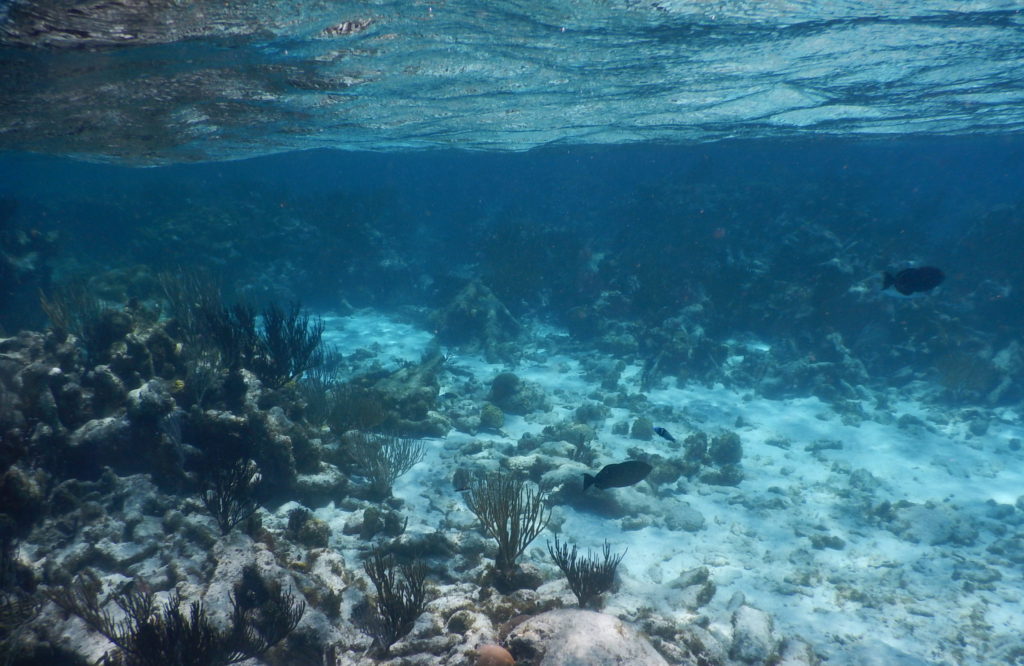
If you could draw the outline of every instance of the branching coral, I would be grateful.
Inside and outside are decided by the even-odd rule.
[[[225,666],[259,656],[285,638],[297,625],[305,610],[305,603],[296,601],[292,595],[282,591],[280,585],[263,580],[252,567],[246,567],[232,594],[232,625],[227,631],[221,631],[211,622],[202,603],[194,600],[185,611],[181,599],[176,593],[161,607],[157,607],[155,594],[144,584],[130,584],[113,597],[114,604],[121,610],[122,619],[118,619],[99,602],[100,582],[94,577],[81,578],[72,586],[50,589],[46,595],[62,609],[81,618],[92,629],[107,638],[116,648],[104,662],[126,666],[164,666],[171,664],[198,666]]]
[[[277,388],[300,377],[303,373],[323,362],[322,336],[325,326],[320,318],[312,320],[307,315],[301,315],[299,305],[295,302],[287,312],[275,305],[270,305],[262,312],[262,327],[258,334],[259,349],[254,360],[254,370],[263,382],[272,388]]]
[[[390,496],[394,482],[424,458],[425,453],[423,443],[416,440],[387,435],[358,433],[349,440],[353,449],[352,456],[358,469],[370,482],[373,495],[384,498]]]
[[[253,514],[260,507],[255,497],[255,491],[260,481],[259,469],[253,461],[239,459],[229,466],[208,472],[205,487],[200,496],[204,505],[216,520],[222,533],[226,535],[238,524]]]
[[[610,544],[604,541],[602,558],[588,551],[585,557],[579,555],[576,545],[561,544],[556,536],[553,546],[549,541],[547,547],[552,558],[562,571],[581,608],[596,608],[599,604],[600,596],[613,586],[617,568],[627,551],[616,555],[611,555]]]
[[[105,307],[83,281],[78,281],[65,284],[54,290],[50,296],[40,292],[40,306],[50,320],[54,330],[63,335],[72,334],[80,341],[88,360],[95,363],[101,359],[115,341],[121,338],[131,330],[131,317],[124,312]]]
[[[495,560],[496,571],[502,576],[511,577],[516,568],[516,560],[533,540],[546,528],[551,516],[550,510],[545,507],[546,496],[540,491],[528,486],[523,482],[499,473],[486,476],[471,482],[464,496],[468,507],[476,516],[484,529],[498,544],[498,551]]]
[[[7,660],[16,649],[24,626],[38,614],[39,608],[34,598],[18,586],[17,557],[17,540],[14,535],[12,522],[4,515],[0,513],[0,663],[7,664]]]
[[[323,320],[301,314],[299,305],[294,303],[286,310],[274,304],[268,305],[257,318],[257,310],[246,302],[228,306],[223,304],[219,291],[208,276],[187,272],[179,276],[161,276],[161,286],[170,311],[183,336],[197,354],[200,348],[214,346],[219,354],[224,367],[234,370],[244,366],[251,370],[270,388],[279,388],[323,363],[327,357],[322,342]]]
[[[423,611],[427,600],[425,580],[426,569],[422,562],[398,565],[392,557],[375,550],[364,564],[364,570],[371,580],[377,592],[372,604],[371,616],[364,629],[374,640],[374,644],[384,656],[393,644],[411,630],[416,620]]]
[[[171,273],[162,273],[157,277],[160,287],[168,306],[168,313],[176,324],[178,334],[189,347],[202,347],[210,343],[203,337],[207,330],[207,322],[203,319],[221,307],[221,293],[212,277],[203,271],[184,269]]]

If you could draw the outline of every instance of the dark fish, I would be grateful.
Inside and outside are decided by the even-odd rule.
[[[671,442],[676,442],[676,439],[663,427],[654,427],[654,432],[661,437]]]
[[[584,474],[584,486],[582,490],[586,491],[592,484],[602,489],[631,486],[643,480],[652,470],[652,466],[645,462],[637,460],[632,460],[621,463],[607,465],[598,472],[596,476]]]
[[[945,277],[943,271],[935,267],[926,266],[905,269],[898,272],[894,275],[888,272],[883,272],[883,290],[891,294],[906,297],[927,293],[942,283]]]

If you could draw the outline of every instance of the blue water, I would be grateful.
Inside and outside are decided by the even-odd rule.
[[[1002,265],[999,235],[984,240],[990,247],[958,244],[977,222],[992,211],[1020,206],[1024,176],[1024,143],[1018,136],[996,137],[735,141],[688,146],[650,145],[545,148],[523,153],[469,153],[453,151],[364,153],[311,151],[240,161],[141,169],[85,164],[60,158],[9,152],[0,157],[0,195],[17,202],[14,224],[60,232],[63,251],[86,264],[97,261],[142,262],[158,267],[223,258],[203,255],[202,240],[218,232],[201,218],[219,212],[251,218],[241,231],[225,230],[220,241],[245,238],[263,254],[274,254],[275,237],[300,257],[312,239],[286,224],[301,224],[327,236],[357,225],[390,233],[388,243],[429,272],[446,271],[459,264],[478,264],[487,226],[517,224],[572,229],[582,239],[616,250],[631,242],[650,243],[651,257],[668,264],[684,259],[659,246],[679,219],[701,215],[694,194],[721,198],[761,189],[760,202],[742,201],[728,211],[708,211],[709,222],[694,222],[709,231],[721,226],[726,233],[779,223],[797,204],[808,215],[828,216],[828,226],[854,241],[858,233],[873,233],[894,245],[875,258],[879,271],[886,261],[944,261],[976,281],[1013,273],[1013,265]],[[294,298],[311,299],[362,278],[346,274],[340,262],[335,275],[306,276],[317,284],[282,278]],[[260,257],[239,255],[235,263],[258,271]],[[158,225],[182,226],[171,235]],[[372,240],[351,239],[357,249]],[[345,252],[323,260],[343,262]]]
[[[1024,11],[1018,2],[685,1],[451,2],[102,3],[0,2],[0,432],[5,438],[1,469],[39,469],[51,485],[110,466],[126,484],[187,515],[193,535],[213,529],[194,498],[196,461],[155,468],[157,443],[208,456],[220,440],[204,409],[240,424],[270,487],[259,515],[285,552],[275,575],[308,588],[343,584],[294,564],[309,555],[284,528],[300,500],[329,526],[331,556],[343,554],[348,579],[361,576],[368,543],[395,545],[348,528],[380,504],[362,494],[338,431],[306,421],[297,391],[311,386],[308,374],[236,400],[238,368],[219,367],[169,320],[166,276],[201,275],[216,283],[226,303],[290,304],[328,322],[325,337],[343,356],[344,381],[365,382],[443,352],[425,409],[446,419],[445,434],[427,428],[426,460],[400,480],[386,512],[407,538],[479,532],[450,481],[456,469],[512,468],[551,481],[562,538],[632,549],[607,610],[654,634],[660,621],[686,623],[672,579],[705,565],[721,591],[705,612],[712,626],[727,627],[739,594],[777,619],[779,635],[802,635],[834,664],[1020,664],[1021,435],[1024,431],[1024,261]],[[57,334],[15,334],[54,328],[39,298],[57,298],[71,284],[132,319],[133,336],[91,352],[105,362],[55,350]],[[743,478],[734,485],[680,473],[682,448],[628,434],[638,417],[669,427],[679,437],[735,431],[744,443]],[[585,423],[596,428],[587,470],[635,456],[650,459],[660,479],[592,500],[573,494],[583,463],[575,441],[544,440],[545,427]],[[21,563],[42,583],[66,582],[81,564],[46,541],[57,515],[18,513]],[[514,371],[554,407],[504,415],[504,429],[477,429],[495,375]],[[339,664],[369,664],[367,639],[350,628],[364,594],[348,587],[338,616],[309,631],[315,649],[339,644]],[[428,559],[438,585],[472,582],[472,599],[486,598],[481,551]],[[941,286],[907,301],[882,293],[882,272],[922,266],[942,269]],[[124,397],[92,400],[112,371],[127,391],[150,385],[167,390],[159,426]],[[298,494],[292,474],[345,474],[346,495]],[[142,568],[169,591],[176,557],[163,537]],[[51,623],[65,650],[98,659],[102,638],[82,643],[62,616]],[[520,327],[479,332],[472,318],[496,302]],[[132,460],[92,430],[131,422]],[[567,598],[540,547],[523,558],[547,567],[541,602]],[[162,369],[134,367],[139,339],[176,358]],[[109,558],[95,566],[110,585],[140,571]],[[240,530],[208,542],[255,553],[256,537]],[[114,523],[134,518],[116,497],[99,498]],[[186,562],[184,578],[208,595],[210,579]],[[491,297],[457,315],[462,297],[480,287]],[[610,411],[588,421],[576,409],[598,402]],[[95,445],[89,472],[67,467]],[[174,530],[147,513],[144,534]],[[303,663],[294,644],[275,663]],[[841,535],[845,550],[813,541]],[[212,381],[205,403],[191,391]]]

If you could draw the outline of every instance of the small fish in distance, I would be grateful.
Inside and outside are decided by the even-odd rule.
[[[926,294],[938,286],[944,281],[945,275],[941,269],[929,266],[903,269],[894,275],[888,272],[883,272],[883,292],[896,297],[909,298]]]
[[[633,485],[643,480],[652,470],[652,466],[645,462],[637,460],[631,460],[626,462],[606,465],[596,475],[584,474],[584,483],[583,490],[585,491],[593,484],[601,490],[616,487],[625,487]]]
[[[670,442],[676,443],[676,439],[663,427],[658,426],[653,429],[656,434]]]

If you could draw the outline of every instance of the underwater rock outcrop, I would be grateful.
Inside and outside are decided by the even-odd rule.
[[[473,281],[464,287],[449,304],[434,315],[437,336],[443,343],[480,349],[490,363],[515,358],[515,350],[512,344],[521,331],[521,326],[505,306],[489,288],[479,281]]]
[[[550,402],[539,385],[521,380],[518,376],[510,372],[502,372],[492,380],[490,392],[488,396],[489,401],[506,413],[522,415],[535,411],[548,411],[551,407]]]
[[[512,630],[506,639],[511,651],[521,666],[567,666],[581,664],[592,666],[612,666],[618,664],[629,664],[633,666],[668,666],[667,662],[637,630],[613,616],[586,610],[564,610],[549,611],[527,619]]]
[[[730,651],[730,657],[742,663],[749,664],[769,664],[775,658],[780,641],[774,634],[773,621],[769,615],[760,610],[744,604],[735,610],[732,617],[733,639]]]
[[[427,357],[418,364],[408,365],[373,383],[369,388],[387,406],[386,417],[379,426],[385,430],[412,436],[443,436],[451,427],[447,420],[435,411],[439,391],[438,374],[446,361],[445,356],[438,352]]]
[[[703,431],[697,431],[687,437],[684,441],[685,452],[682,461],[673,461],[673,467],[678,468],[678,472],[690,478],[697,476],[704,482],[712,485],[735,486],[741,482],[744,476],[741,464],[743,453],[742,445],[739,435],[733,431],[725,431],[709,438]]]

